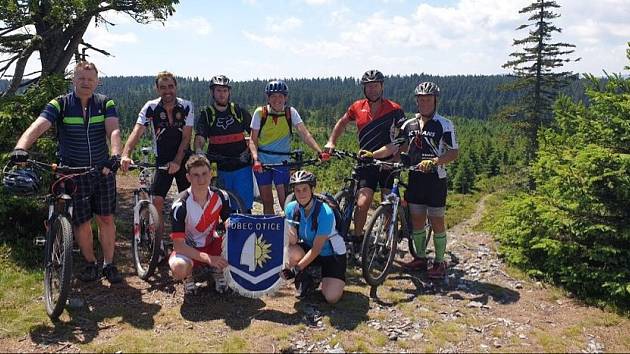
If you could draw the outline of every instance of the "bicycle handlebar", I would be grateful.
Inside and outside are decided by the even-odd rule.
[[[51,170],[52,172],[67,173],[87,173],[92,172],[97,170],[97,167],[77,167],[63,166],[53,163],[46,163],[35,160],[29,159],[28,158],[27,162],[32,165],[44,170]]]
[[[158,166],[152,163],[146,163],[140,162],[142,163],[138,163],[130,164],[128,168],[129,171],[138,169],[151,168],[155,168],[159,170],[168,170],[168,165]]]
[[[267,169],[271,169],[277,167],[281,167],[298,168],[307,165],[314,165],[318,163],[320,159],[307,159],[309,160],[292,161],[288,161],[286,160],[280,163],[278,163],[262,164],[263,168]]]

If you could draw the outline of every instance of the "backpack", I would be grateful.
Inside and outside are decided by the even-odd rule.
[[[330,207],[333,212],[335,220],[335,228],[339,235],[343,237],[342,230],[342,218],[338,203],[337,202],[332,195],[328,193],[322,194],[314,194],[315,203],[313,207],[312,215],[314,215],[313,221],[311,227],[312,231],[316,231],[318,227],[318,217],[323,203],[325,203]],[[294,208],[292,218],[293,222],[299,222],[300,216],[299,205]]]
[[[270,114],[266,104],[262,109],[260,128],[258,134],[260,137],[264,126],[266,123],[267,119]],[[289,134],[292,135],[292,130],[291,111],[291,107],[289,106],[285,106],[284,115],[287,121],[288,126],[289,130]],[[276,116],[277,117],[281,115],[276,114],[271,114],[272,116]]]
[[[202,118],[204,115],[209,130],[213,128],[216,123],[216,118],[217,112],[213,105],[209,105],[201,112]],[[230,102],[230,110],[233,117],[237,120],[239,124],[242,124],[243,119],[242,116],[240,108],[234,102]]]

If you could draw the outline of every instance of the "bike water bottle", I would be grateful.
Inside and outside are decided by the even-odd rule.
[[[399,187],[398,182],[400,181],[396,178],[394,181],[393,187],[391,193],[392,194],[399,195]]]

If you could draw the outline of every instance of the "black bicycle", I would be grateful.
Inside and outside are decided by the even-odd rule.
[[[368,221],[361,251],[362,274],[367,283],[372,286],[378,286],[384,282],[392,266],[399,243],[403,240],[407,240],[408,249],[414,258],[418,257],[412,234],[411,218],[408,206],[400,196],[400,186],[407,188],[406,184],[395,176],[391,192],[387,195]],[[396,163],[374,160],[375,165],[387,166],[394,172],[406,170],[417,170],[417,166],[406,166],[401,163]],[[433,233],[430,223],[426,223],[427,233],[425,250]]]
[[[48,207],[48,216],[45,222],[46,232],[44,242],[44,298],[47,315],[53,320],[57,320],[63,311],[68,299],[71,288],[73,253],[74,236],[71,222],[73,213],[73,195],[76,189],[73,179],[86,174],[100,174],[100,171],[93,167],[74,167],[60,166],[29,159],[26,164],[33,169],[53,173],[54,181],[51,187],[51,193],[45,196],[44,200]],[[20,181],[17,170],[25,168],[15,165],[11,171],[8,164],[3,170],[3,183],[8,190],[13,190]],[[34,173],[33,178],[39,178]],[[13,173],[16,177],[12,178]]]

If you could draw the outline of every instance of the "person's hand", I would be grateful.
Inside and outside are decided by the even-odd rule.
[[[286,280],[289,280],[294,278],[302,271],[296,266],[292,267],[294,268],[287,268],[283,269],[281,273],[282,277]]]
[[[373,160],[374,157],[372,152],[370,151],[361,149],[360,151],[359,149],[358,155],[359,159],[363,160],[364,161],[369,161]]]
[[[110,171],[115,174],[118,169],[119,168],[121,163],[121,159],[120,155],[112,155],[103,165],[102,174],[106,175],[110,173]]]
[[[252,170],[257,173],[262,173],[263,171],[263,167],[261,162],[259,161],[254,161]]]
[[[329,142],[324,146],[324,151],[331,155],[334,153],[335,149],[335,145]]]
[[[221,270],[228,266],[228,262],[221,256],[208,256],[209,261],[208,264],[212,266]]]
[[[20,148],[15,148],[10,154],[10,158],[11,162],[15,164],[22,163],[26,163],[29,157],[29,153],[25,150]]]
[[[328,152],[324,151],[323,151],[318,154],[318,158],[322,161],[328,161],[330,158],[330,154]]]
[[[435,163],[433,160],[429,159],[430,160],[422,160],[418,165],[419,168],[421,172],[428,172],[432,171],[435,167]]]
[[[170,161],[168,164],[168,174],[173,175],[178,172],[180,168],[180,164],[174,161]]]
[[[120,163],[122,171],[126,173],[127,171],[128,173],[129,167],[132,163],[133,165],[133,160],[127,156],[123,156],[121,159]]]
[[[411,166],[411,162],[408,153],[404,152],[401,152],[400,155],[400,160],[403,165],[407,166]]]

